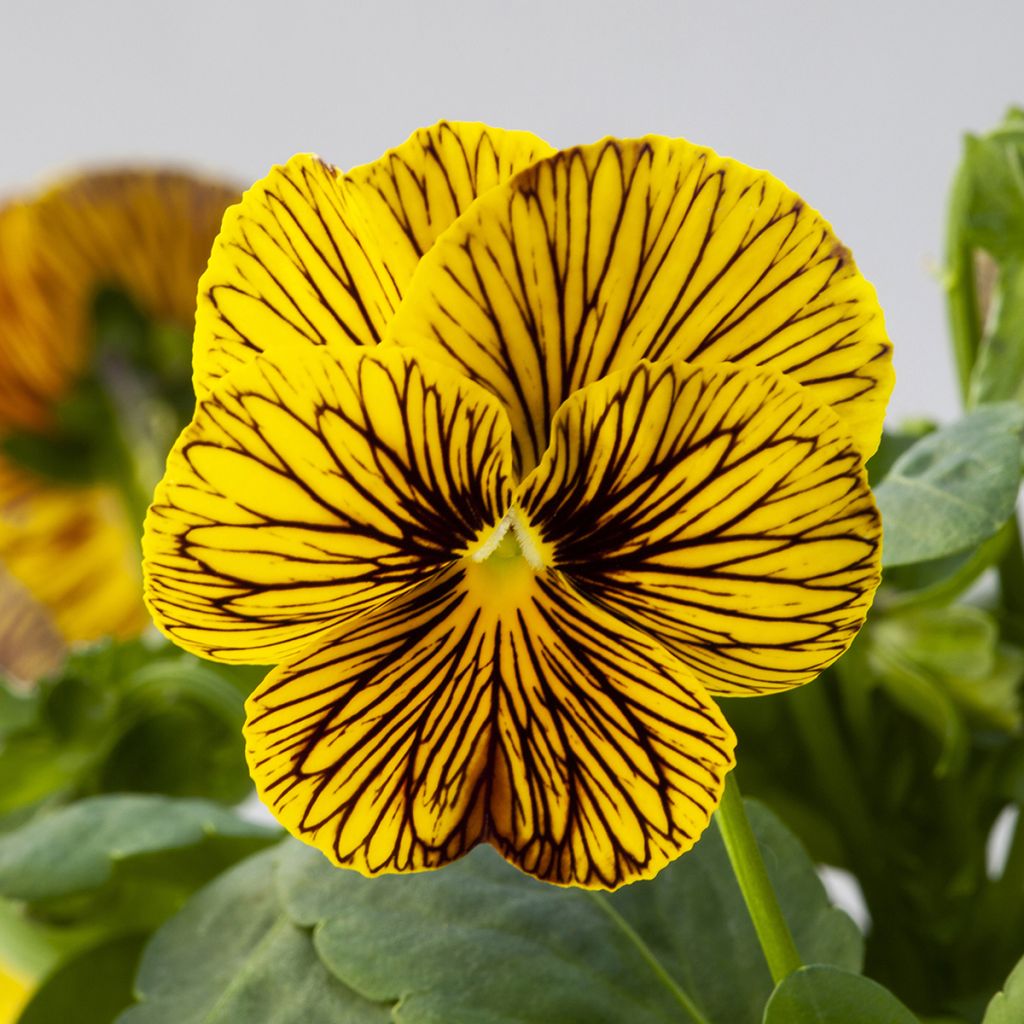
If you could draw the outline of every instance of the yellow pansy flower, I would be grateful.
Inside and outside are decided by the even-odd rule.
[[[147,601],[157,623],[175,642],[209,659],[277,665],[248,701],[247,752],[259,793],[293,834],[363,874],[432,869],[487,841],[521,869],[553,883],[608,889],[651,875],[694,843],[708,823],[733,760],[734,737],[713,696],[760,694],[808,682],[845,650],[863,621],[879,578],[880,523],[862,467],[877,442],[892,371],[876,298],[825,223],[773,178],[676,139],[605,142],[536,157],[470,202],[448,204],[449,221],[417,248],[411,243],[451,170],[442,158],[407,178],[417,186],[371,205],[362,168],[347,177],[306,156],[272,172],[227,219],[203,283],[196,341],[197,413],[173,449],[147,519],[144,547]],[[478,126],[442,125],[440,131],[502,149],[504,135]]]
[[[33,197],[0,208],[0,445],[19,434],[59,448],[60,406],[73,396],[80,380],[95,368],[93,306],[103,289],[121,291],[151,321],[189,331],[193,322],[196,285],[225,209],[239,194],[230,187],[172,171],[122,170],[82,174]],[[48,477],[7,451],[0,459],[0,567],[5,582],[0,589],[0,616],[4,621],[0,666],[20,674],[52,663],[60,643],[137,634],[146,624],[136,550],[139,527],[115,486],[104,481],[71,482]],[[13,610],[27,592],[39,606],[33,617]],[[46,628],[53,635],[49,643],[36,642]],[[124,394],[125,402],[138,401],[138,396]]]

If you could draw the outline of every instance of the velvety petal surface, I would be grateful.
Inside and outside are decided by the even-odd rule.
[[[696,841],[710,819],[732,760],[733,736],[720,711],[680,662],[648,639],[583,600],[557,572],[534,573],[516,553],[499,552],[480,564],[467,559],[357,621],[346,622],[273,672],[248,701],[247,752],[260,795],[293,834],[321,849],[333,862],[370,874],[422,870],[447,863],[480,841],[489,841],[522,870],[556,884],[608,889],[653,874]]]
[[[838,416],[780,374],[728,365],[713,367],[667,362],[639,365],[575,392],[554,417],[552,445],[537,469],[522,485],[515,499],[540,536],[540,560],[561,571],[586,597],[631,626],[643,629],[681,659],[712,694],[733,696],[759,694],[808,682],[845,650],[863,623],[880,577],[881,525],[858,453]]]
[[[480,195],[554,150],[530,133],[495,129],[474,123],[442,122],[414,133],[407,141],[378,160],[345,173],[311,154],[300,154],[253,186],[226,217],[199,289],[193,381],[198,395],[206,393],[230,368],[276,346],[376,345],[404,293],[418,261],[441,232]]]
[[[445,369],[421,364],[411,354],[351,347],[334,352],[277,350],[239,368],[197,407],[195,418],[176,443],[146,522],[143,547],[147,602],[159,627],[175,642],[203,656],[227,661],[270,663],[304,649],[313,634],[410,586],[458,557],[505,512],[509,501],[510,442],[507,421],[497,402],[484,390]]]
[[[455,367],[496,394],[510,411],[520,472],[528,473],[544,453],[554,413],[574,390],[640,360],[686,359],[706,364],[733,362],[768,367],[807,387],[817,401],[835,408],[865,460],[877,447],[892,376],[889,345],[875,294],[827,223],[774,177],[681,140],[648,137],[637,140],[611,140],[566,150],[538,162],[483,197],[425,255],[386,337]]]

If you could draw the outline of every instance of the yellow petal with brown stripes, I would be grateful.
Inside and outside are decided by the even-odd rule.
[[[554,418],[552,445],[537,470],[522,485],[515,499],[540,536],[539,557],[564,573],[585,596],[629,624],[643,629],[679,657],[712,694],[735,696],[764,693],[808,682],[844,651],[862,625],[880,577],[881,526],[859,457],[843,424],[831,409],[817,404],[805,390],[771,371],[670,362],[639,365],[574,393]]]
[[[234,366],[278,345],[377,344],[404,291],[418,260],[445,228],[478,196],[554,150],[530,133],[494,129],[478,124],[443,122],[413,134],[403,145],[346,174],[310,154],[298,155],[254,186],[227,216],[200,287],[194,360],[194,385],[200,396]]]
[[[892,377],[889,346],[876,296],[826,222],[774,177],[680,140],[651,137],[568,149],[539,162],[479,200],[425,255],[387,337],[456,367],[491,390],[508,408],[515,432],[518,465],[524,475],[541,459],[555,412],[572,391],[643,358],[768,366],[800,383],[842,417],[864,459],[876,449]]]
[[[248,701],[247,755],[260,795],[289,830],[337,863],[369,875],[429,869],[451,861],[480,841],[489,841],[522,870],[554,884],[609,889],[653,874],[696,841],[708,822],[733,759],[733,735],[718,709],[681,664],[657,645],[584,601],[557,572],[535,573],[510,543],[479,564],[467,559],[359,620],[344,624],[271,674]]]
[[[116,490],[105,486],[62,487],[0,459],[0,568],[22,586],[45,610],[65,642],[87,641],[106,636],[129,637],[144,630],[147,618],[142,603],[136,532],[132,529]]]
[[[158,626],[175,642],[203,656],[226,661],[270,664],[305,648],[315,633],[404,589],[453,560],[505,512],[509,499],[510,444],[507,420],[496,401],[482,389],[444,369],[421,364],[408,353],[351,348],[335,352],[278,350],[239,368],[198,406],[195,418],[176,443],[147,519],[143,545],[147,600]]]

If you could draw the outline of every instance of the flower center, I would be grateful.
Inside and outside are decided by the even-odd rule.
[[[509,568],[523,560],[535,571],[545,569],[546,563],[540,539],[530,527],[520,511],[513,505],[494,529],[470,555],[473,562],[480,563],[488,562],[489,566],[498,569],[506,563]]]

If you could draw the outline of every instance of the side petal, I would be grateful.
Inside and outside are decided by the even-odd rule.
[[[554,150],[530,133],[494,129],[478,124],[444,122],[416,132],[403,145],[346,174],[312,155],[300,154],[259,181],[227,215],[199,288],[193,385],[201,396],[234,366],[278,345],[376,344],[398,304],[420,256],[431,247],[435,238],[479,195]]]
[[[554,884],[609,889],[653,874],[694,843],[708,823],[731,764],[734,739],[719,710],[678,661],[641,635],[587,604],[557,573],[534,574],[521,560],[511,569],[464,561],[356,622],[344,624],[268,677],[248,701],[247,748],[250,767],[261,796],[291,833],[322,850],[334,863],[370,874],[424,870],[453,860],[479,841],[489,841],[522,870]]]
[[[863,622],[880,578],[881,525],[860,459],[842,422],[799,387],[774,372],[730,366],[703,367],[673,362],[641,365],[596,383],[571,396],[554,419],[552,445],[537,470],[522,485],[515,499],[540,536],[541,558],[564,573],[585,596],[630,625],[642,628],[680,658],[713,695],[753,695],[807,683],[846,649]]]
[[[315,633],[398,592],[453,560],[504,514],[510,500],[508,423],[497,402],[479,387],[445,370],[419,364],[410,354],[351,348],[337,351],[277,352],[240,368],[197,408],[195,418],[176,443],[147,519],[143,544],[147,602],[159,627],[175,642],[205,657],[233,662],[270,663],[302,650]]]
[[[387,337],[456,367],[494,392],[508,408],[515,433],[518,463],[524,475],[541,459],[554,413],[573,391],[643,358],[764,365],[789,376],[839,412],[865,460],[876,448],[892,379],[889,346],[875,294],[827,223],[774,177],[680,140],[651,137],[568,149],[539,162],[476,202],[424,257]]]

